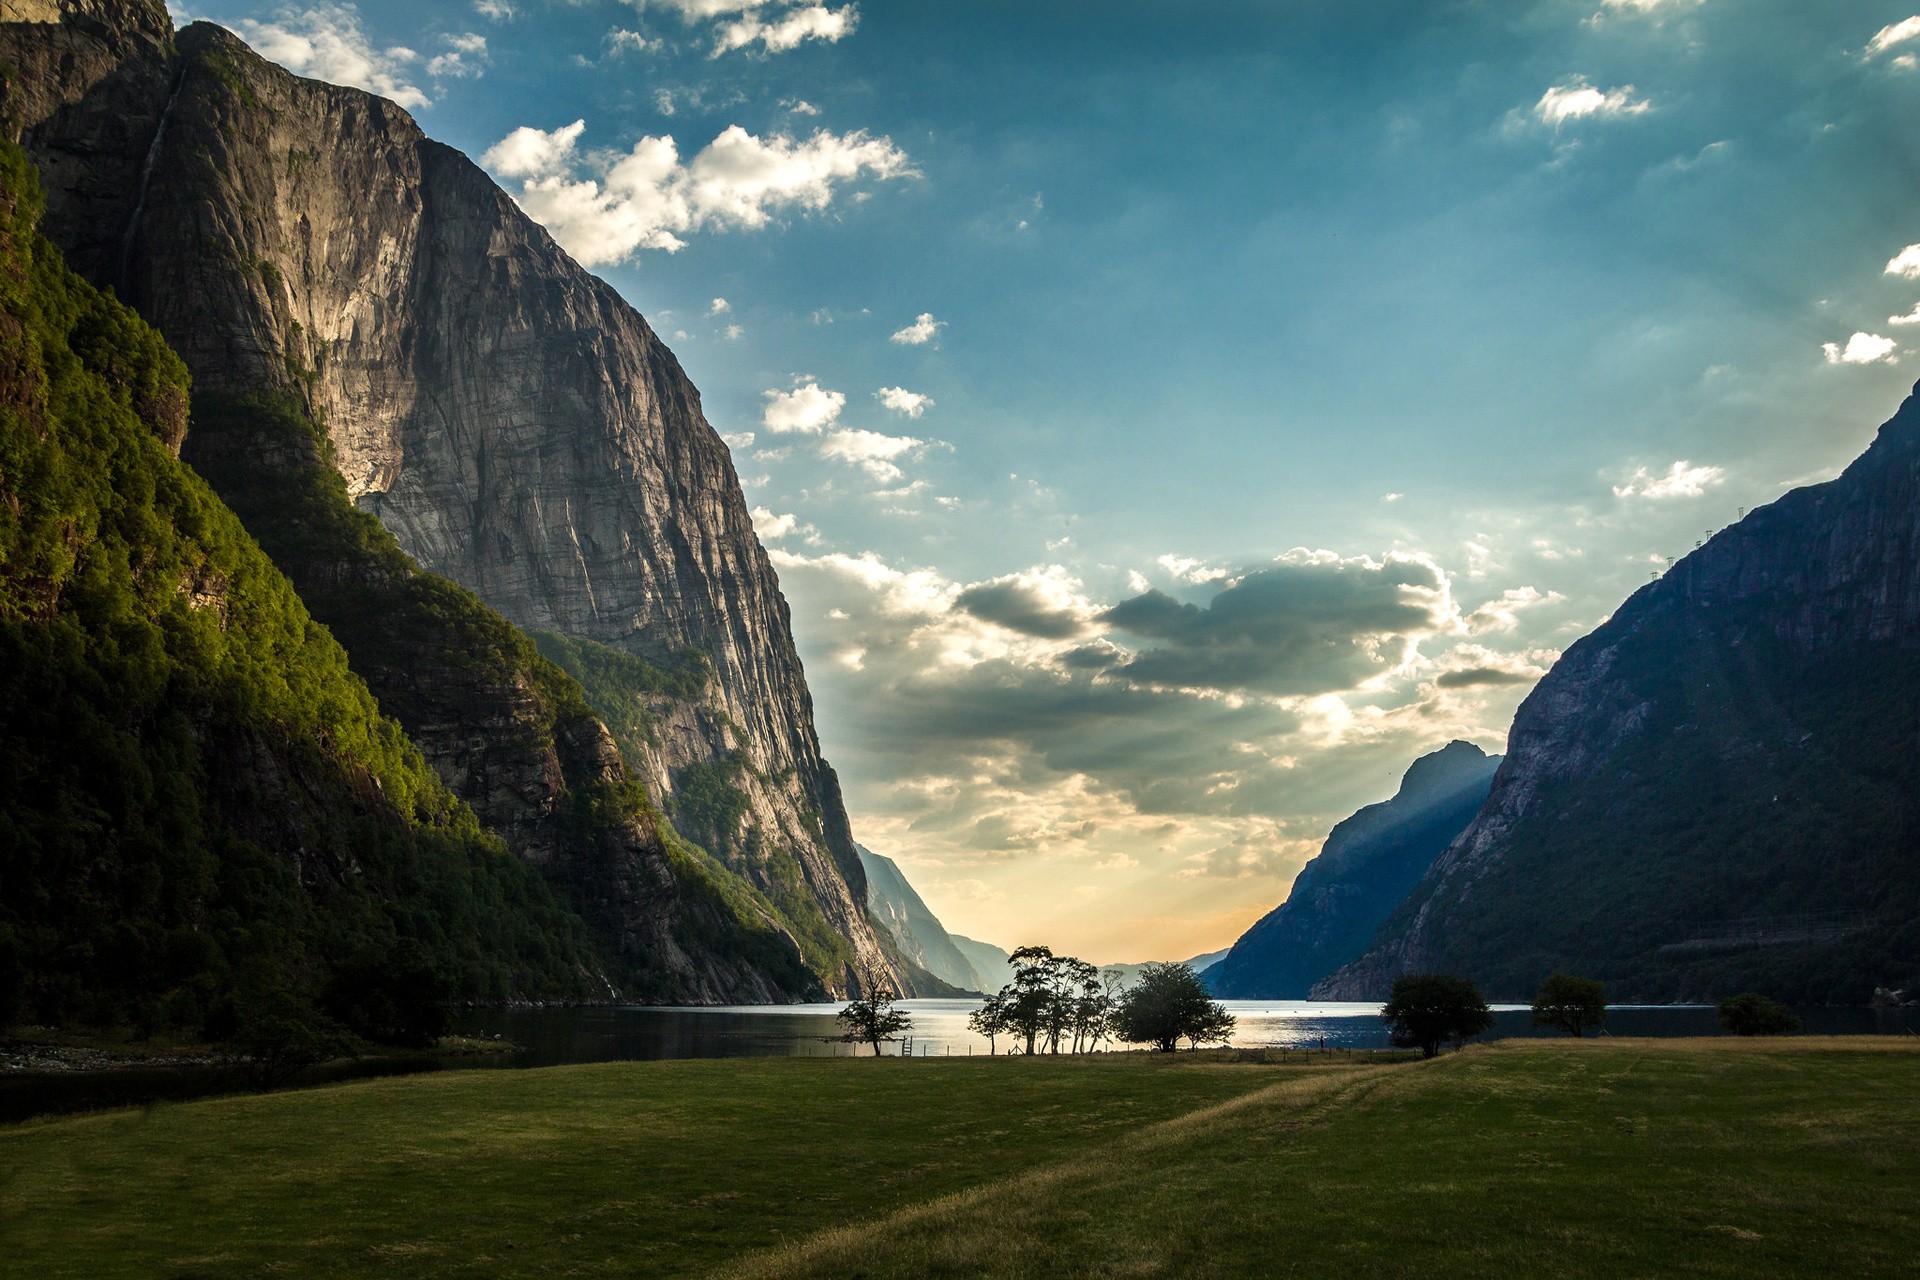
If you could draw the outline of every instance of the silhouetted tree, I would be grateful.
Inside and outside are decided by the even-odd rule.
[[[1154,962],[1143,966],[1136,984],[1118,996],[1111,1014],[1112,1031],[1119,1039],[1132,1043],[1151,1043],[1157,1051],[1173,1052],[1181,1039],[1188,1039],[1196,1049],[1200,1043],[1229,1040],[1236,1023],[1232,1015],[1212,1000],[1198,976],[1187,964]]]
[[[1801,1020],[1787,1008],[1759,994],[1750,992],[1734,996],[1722,1001],[1717,1007],[1718,1018],[1723,1028],[1737,1035],[1750,1036],[1793,1034],[1801,1028]]]
[[[1583,1037],[1585,1030],[1603,1027],[1606,1015],[1605,988],[1599,981],[1556,972],[1545,979],[1532,1005],[1532,1023],[1536,1026],[1550,1026],[1566,1031],[1577,1038]]]
[[[1381,1015],[1388,1027],[1393,1045],[1420,1048],[1427,1059],[1436,1056],[1442,1044],[1449,1040],[1462,1041],[1494,1026],[1493,1012],[1470,979],[1441,974],[1405,974],[1395,980]]]
[[[982,1006],[969,1015],[968,1024],[973,1031],[989,1038],[990,1054],[996,1053],[997,1036],[1008,1032],[1010,1028],[1005,989],[1001,992],[988,996]]]
[[[879,1056],[881,1043],[894,1039],[901,1032],[911,1029],[912,1019],[908,1012],[893,1008],[896,994],[885,986],[869,984],[870,995],[852,1000],[837,1016],[847,1029],[840,1039],[850,1043],[866,1042],[872,1045],[875,1056]]]

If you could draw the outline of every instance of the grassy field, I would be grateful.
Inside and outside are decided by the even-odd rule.
[[[810,1059],[617,1064],[523,1072],[450,1073],[41,1122],[0,1130],[0,1274],[42,1277],[821,1275],[1398,1276],[1910,1275],[1920,1248],[1920,1041],[1899,1040],[1505,1042],[1422,1064],[1261,1065],[1197,1057],[957,1060]]]

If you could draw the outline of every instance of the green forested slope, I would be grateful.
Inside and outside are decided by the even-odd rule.
[[[348,667],[346,655],[227,508],[175,455],[188,407],[186,371],[144,322],[70,273],[37,230],[39,190],[23,153],[0,146],[0,1020],[127,1022],[227,1033],[261,1003],[320,1006],[369,1036],[393,1038],[395,1009],[425,986],[447,997],[572,996],[604,990],[594,943],[533,870],[514,857],[447,790]]]

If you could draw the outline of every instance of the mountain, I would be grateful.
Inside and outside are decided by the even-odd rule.
[[[1116,977],[1123,986],[1132,984],[1148,962],[1120,962],[1101,966],[1101,974]],[[1201,954],[1181,962],[1199,975],[1214,966],[1229,953],[1224,950]]]
[[[1319,855],[1301,869],[1286,901],[1255,923],[1204,977],[1213,994],[1226,998],[1304,999],[1314,983],[1365,951],[1379,925],[1389,916],[1451,841],[1465,828],[1486,799],[1498,761],[1470,743],[1458,740],[1413,762],[1392,799],[1364,807],[1332,829]]]
[[[73,275],[36,228],[41,202],[30,162],[17,147],[0,142],[0,1024],[81,1022],[231,1035],[254,1018],[310,1017],[317,1009],[374,1040],[410,1039],[420,1031],[405,1012],[426,1000],[605,998],[610,993],[604,953],[537,872],[486,831],[377,705],[342,649],[212,490],[174,455],[188,424],[188,371],[135,313]]]
[[[1793,491],[1718,534],[1624,603],[1607,623],[1571,647],[1520,707],[1486,805],[1389,919],[1372,950],[1313,988],[1316,998],[1378,998],[1400,971],[1448,970],[1474,977],[1492,997],[1524,999],[1556,968],[1604,980],[1614,1000],[1708,1000],[1752,988],[1788,1001],[1865,1003],[1875,986],[1900,987],[1920,975],[1920,583],[1920,399],[1910,398],[1838,479]]]
[[[996,992],[1013,981],[1014,972],[1009,960],[1009,952],[997,946],[960,935],[950,935],[955,947],[965,958],[980,980],[979,990],[985,993]]]
[[[983,979],[892,860],[856,844],[866,873],[869,910],[876,924],[888,932],[905,958],[959,992],[982,992],[988,989]]]
[[[834,773],[822,757],[784,598],[755,534],[726,448],[703,418],[697,390],[636,310],[576,264],[466,157],[426,138],[405,111],[368,93],[301,79],[263,61],[227,30],[199,22],[175,34],[159,0],[32,0],[0,25],[0,122],[34,156],[47,191],[49,230],[79,272],[133,304],[186,360],[198,394],[184,454],[233,502],[307,482],[315,449],[418,572],[402,593],[437,594],[420,581],[456,582],[516,628],[557,637],[547,661],[572,670],[592,710],[611,725],[646,724],[619,752],[677,829],[737,880],[728,912],[741,927],[787,933],[820,987],[848,992],[870,973],[905,983],[867,916],[865,882]],[[516,840],[562,810],[552,759],[476,770],[474,731],[551,677],[522,653],[469,698],[452,679],[409,699],[409,668],[369,648],[372,626],[346,647],[446,779]],[[605,866],[577,888],[633,958],[660,937],[649,901],[670,887],[641,872],[633,840],[615,833]],[[386,549],[359,547],[351,567],[307,561],[293,577],[306,594],[340,578],[326,622],[379,613],[368,588],[385,574]],[[263,536],[273,554],[297,554],[298,537]],[[449,652],[429,672],[471,675]],[[763,973],[769,993],[793,991],[788,978]]]

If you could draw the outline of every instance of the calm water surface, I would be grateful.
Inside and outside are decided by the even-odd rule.
[[[497,1065],[523,1067],[633,1059],[867,1054],[870,1049],[839,1042],[838,1003],[779,1006],[474,1010],[459,1016],[455,1030],[468,1035],[500,1036],[521,1047]],[[1293,1047],[1384,1048],[1390,1044],[1376,1004],[1302,1001],[1221,1001],[1238,1018],[1233,1044],[1238,1047]],[[915,1056],[987,1054],[990,1044],[965,1025],[978,1000],[909,1000],[897,1006],[912,1014],[911,1050]],[[1608,1032],[1623,1036],[1692,1036],[1721,1034],[1712,1006],[1622,1006],[1609,1009]],[[1799,1009],[1806,1032],[1817,1034],[1899,1034],[1920,1030],[1920,1009],[1815,1009]],[[1526,1005],[1495,1005],[1497,1025],[1490,1038],[1545,1034],[1532,1027]],[[886,1045],[889,1054],[906,1052],[907,1042]],[[1006,1053],[1010,1041],[1001,1036],[997,1049]]]

